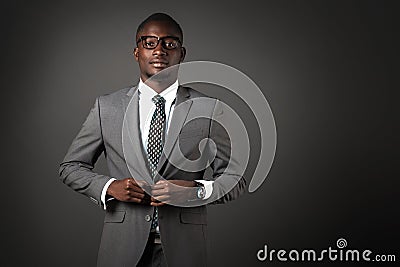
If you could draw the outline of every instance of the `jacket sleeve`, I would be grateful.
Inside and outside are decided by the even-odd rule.
[[[60,165],[59,174],[62,182],[70,187],[74,190],[90,198],[95,203],[101,207],[102,206],[101,197],[101,193],[105,185],[111,178],[107,176],[96,173],[93,170],[95,164],[98,158],[105,149],[102,133],[100,116],[99,99],[96,99],[95,103],[84,123],[80,131],[73,141],[63,161]]]
[[[246,182],[244,178],[243,179],[244,168],[236,156],[238,151],[232,152],[232,142],[236,142],[239,140],[231,140],[226,130],[224,129],[223,124],[228,123],[235,123],[230,119],[226,121],[227,110],[223,108],[223,107],[217,99],[209,132],[210,139],[216,144],[216,155],[213,161],[210,165],[213,171],[213,177],[214,181],[213,186],[213,192],[211,196],[214,200],[211,204],[222,204],[237,198],[245,192]]]

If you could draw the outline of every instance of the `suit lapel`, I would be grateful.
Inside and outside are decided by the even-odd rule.
[[[166,160],[170,155],[174,146],[175,146],[180,131],[184,125],[186,119],[188,115],[190,108],[192,104],[192,100],[189,98],[190,94],[186,87],[179,86],[177,93],[176,101],[174,110],[171,118],[170,125],[167,136],[165,142],[164,149],[164,153],[161,155],[157,170],[159,171],[164,164]]]
[[[123,130],[124,133],[129,133],[123,139],[125,144],[129,144],[126,146],[124,146],[124,150],[125,158],[127,153],[130,155],[127,161],[127,163],[132,175],[137,175],[133,178],[143,179],[149,182],[149,177],[151,177],[149,170],[147,166],[147,159],[146,154],[143,148],[141,135],[140,131],[139,120],[139,97],[137,87],[135,87],[130,90],[123,99],[123,108],[125,112]],[[125,149],[129,149],[131,151],[125,151]]]

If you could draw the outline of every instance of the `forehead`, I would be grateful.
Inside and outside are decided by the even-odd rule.
[[[166,21],[150,21],[144,25],[144,27],[139,33],[139,35],[151,35],[159,37],[168,36],[174,36],[181,37],[178,30],[174,24],[170,22]]]

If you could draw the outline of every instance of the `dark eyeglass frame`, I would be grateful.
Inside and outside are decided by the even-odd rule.
[[[162,47],[168,50],[173,50],[177,48],[179,46],[173,47],[175,48],[170,48],[166,46],[165,45],[164,39],[170,38],[177,41],[181,46],[183,44],[179,38],[180,37],[172,36],[166,36],[162,37],[152,36],[140,36],[139,39],[136,44],[137,44],[140,42],[142,42],[142,47],[145,49],[151,50],[155,49],[158,45],[161,40]],[[145,43],[144,42],[146,38],[153,38],[157,39],[157,43],[154,48],[149,48],[145,47]]]

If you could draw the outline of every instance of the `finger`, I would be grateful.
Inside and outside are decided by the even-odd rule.
[[[128,185],[135,186],[140,186],[140,182],[135,180],[136,179],[130,178],[129,178],[127,182],[130,184]]]
[[[157,197],[157,198],[154,199],[158,200],[154,202],[165,202],[169,200],[170,198],[170,196],[168,195],[164,195],[160,196]]]
[[[162,189],[169,186],[167,182],[157,182],[156,184],[152,186],[153,191],[155,189]]]
[[[125,201],[127,202],[131,202],[140,203],[143,201],[140,199],[131,197],[127,197],[129,198]]]
[[[140,199],[144,199],[145,198],[145,194],[137,192],[131,191],[130,190],[128,194],[131,198],[132,197]]]
[[[128,182],[133,185],[140,187],[145,187],[150,185],[145,181],[143,180],[136,180],[133,178],[129,178]]]
[[[132,190],[137,192],[144,193],[143,187],[142,189],[140,186],[139,186],[128,181],[125,186],[125,189],[128,190]]]
[[[145,193],[144,189],[140,187],[136,186],[132,186],[132,184],[129,189],[132,191],[143,193]]]
[[[136,185],[140,187],[142,187],[149,186],[149,185],[146,181],[142,180],[133,180]]]
[[[168,191],[164,189],[160,189],[156,190],[152,190],[151,192],[151,195],[157,198],[160,196],[165,195],[169,192]]]
[[[161,197],[157,196],[159,197],[154,198],[156,197],[151,197],[150,202],[158,203],[161,202],[159,199]]]
[[[165,205],[167,203],[161,202],[150,202],[150,205],[156,207]]]
[[[130,189],[133,184],[132,183],[132,178],[127,178],[124,182],[124,189],[128,190],[129,189]]]
[[[154,203],[161,202],[165,202],[170,200],[171,198],[171,196],[169,195],[158,195],[160,196],[156,196],[151,198],[151,202],[156,202]]]
[[[137,187],[125,187],[125,189],[124,190],[128,193],[133,192],[141,194],[145,194],[145,192],[141,189]]]

